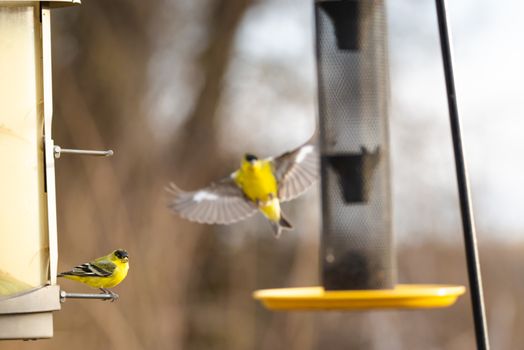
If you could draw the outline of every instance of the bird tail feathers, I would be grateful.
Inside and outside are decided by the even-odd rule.
[[[292,224],[282,215],[281,214],[279,222],[279,226],[280,226],[285,229],[292,230],[293,228]]]
[[[276,238],[279,238],[281,234],[283,229],[290,230],[294,229],[292,225],[282,214],[278,222],[270,221],[270,223],[273,229],[274,234]]]

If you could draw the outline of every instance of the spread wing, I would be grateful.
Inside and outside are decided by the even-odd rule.
[[[79,265],[75,267],[70,271],[59,274],[61,275],[70,275],[84,277],[108,277],[113,273],[117,266],[113,262],[106,260],[102,260],[94,262],[86,263]]]
[[[173,197],[170,201],[168,206],[182,217],[192,221],[210,224],[230,224],[244,219],[254,214],[257,210],[257,206],[252,202],[246,199],[241,189],[235,183],[230,176],[199,190],[191,192],[187,192],[180,189],[173,183],[166,189]]]
[[[280,156],[272,160],[276,178],[279,184],[279,199],[282,201],[288,201],[297,197],[307,190],[318,178],[319,166],[318,154],[312,144],[307,143],[291,151],[287,152]]]

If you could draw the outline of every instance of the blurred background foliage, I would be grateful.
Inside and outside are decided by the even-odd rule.
[[[67,156],[57,161],[57,193],[60,271],[120,247],[129,250],[132,266],[127,280],[114,290],[121,295],[119,302],[67,301],[55,316],[55,337],[49,341],[2,343],[2,349],[327,349],[473,349],[474,343],[468,296],[462,297],[454,307],[444,310],[337,313],[274,313],[264,310],[250,295],[257,288],[318,285],[319,214],[318,189],[311,190],[302,198],[284,207],[297,228],[276,241],[265,221],[258,217],[229,227],[198,225],[181,220],[167,210],[164,186],[173,180],[184,189],[195,189],[231,172],[246,150],[265,156],[278,154],[305,141],[315,130],[316,95],[311,1],[294,0],[162,0],[156,1],[118,0],[106,1],[87,0],[79,7],[53,11],[54,140],[59,146],[75,148],[114,149],[117,154],[108,160]],[[399,282],[467,284],[445,103],[432,4],[404,0],[390,4],[392,81],[392,149],[395,227],[398,238]],[[501,193],[489,185],[483,154],[491,154],[489,141],[478,120],[471,119],[469,106],[482,102],[459,82],[464,95],[467,146],[472,154],[472,175],[475,205],[480,209],[479,236],[493,349],[520,349],[524,343],[522,295],[524,288],[520,217],[497,202],[486,200],[486,193]],[[457,39],[458,75],[472,57],[462,54],[466,37],[480,42],[472,28],[489,16],[481,11],[473,22],[460,22]],[[85,291],[81,285],[62,280],[62,287],[69,291]],[[507,222],[496,215],[509,212],[516,224],[504,226]],[[474,6],[461,5],[455,13],[464,14]],[[454,16],[451,23],[458,23],[464,17]]]

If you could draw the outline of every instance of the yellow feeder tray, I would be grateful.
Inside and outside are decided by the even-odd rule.
[[[392,309],[441,308],[453,305],[459,296],[465,293],[466,288],[462,286],[450,285],[405,285],[399,284],[394,289],[374,290],[327,291],[322,287],[310,287],[275,289],[259,290],[254,292],[254,298],[260,300],[266,308],[273,310],[352,310],[375,309]]]

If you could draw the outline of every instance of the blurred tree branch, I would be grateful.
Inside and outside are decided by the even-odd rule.
[[[183,133],[174,143],[174,149],[178,150],[176,159],[178,164],[183,164],[193,176],[199,174],[196,181],[209,180],[207,173],[221,164],[217,148],[216,128],[217,124],[217,110],[222,94],[222,85],[230,63],[234,43],[237,31],[244,15],[253,0],[216,0],[211,4],[212,9],[209,15],[208,43],[199,60],[204,81],[194,105],[195,106],[183,128]],[[214,152],[211,156],[207,156],[212,152]],[[200,172],[196,173],[197,168]]]

